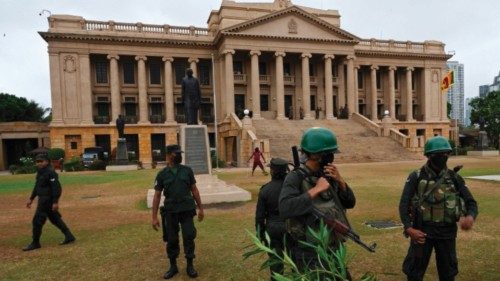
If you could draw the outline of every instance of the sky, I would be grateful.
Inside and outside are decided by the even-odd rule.
[[[472,97],[478,95],[480,85],[491,84],[494,77],[500,73],[500,18],[497,13],[500,9],[500,1],[493,0],[342,0],[292,0],[293,4],[317,8],[338,10],[341,16],[341,28],[362,38],[391,39],[405,41],[437,40],[446,44],[446,51],[455,53],[452,59],[464,64],[465,80],[465,97]],[[0,92],[8,93],[34,100],[44,107],[50,107],[50,81],[47,48],[47,43],[39,36],[38,31],[47,31],[48,27],[47,17],[49,12],[38,15],[43,10],[48,10],[52,14],[68,14],[81,16],[90,20],[111,20],[123,22],[135,22],[205,27],[210,10],[219,8],[221,0],[139,0],[0,0]],[[236,2],[272,2],[272,0],[238,0]]]

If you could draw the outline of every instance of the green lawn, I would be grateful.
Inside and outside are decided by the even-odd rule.
[[[28,210],[23,206],[33,187],[34,175],[0,176],[0,267],[0,280],[161,280],[167,265],[165,250],[160,233],[153,230],[150,225],[150,212],[145,206],[146,189],[151,188],[157,170],[142,170],[131,172],[88,172],[60,174],[64,192],[61,201],[61,212],[78,239],[75,244],[66,246],[56,245],[63,237],[49,222],[46,226],[42,238],[42,249],[27,253],[20,250],[30,239],[32,210]],[[348,213],[354,228],[366,242],[376,241],[378,245],[377,253],[372,255],[350,241],[347,245],[350,258],[350,269],[357,280],[366,271],[374,272],[380,280],[405,280],[400,268],[408,246],[401,229],[377,230],[364,226],[364,221],[378,219],[399,220],[397,210],[401,190],[408,173],[423,163],[413,162],[354,164],[339,165],[339,170],[353,188],[357,198],[357,206]],[[226,171],[219,174],[220,178],[249,190],[252,194],[252,202],[214,205],[207,208],[205,221],[196,223],[198,230],[195,265],[200,273],[198,280],[268,280],[268,271],[259,271],[259,266],[265,257],[255,257],[243,262],[242,255],[250,242],[244,229],[254,230],[255,199],[260,187],[269,178],[259,175],[250,177],[250,172],[237,172]],[[479,203],[480,215],[473,230],[469,232],[459,231],[458,242],[459,267],[460,272],[458,280],[500,280],[500,253],[499,246],[500,214],[500,183],[487,181],[467,180],[468,185]],[[451,158],[451,166],[461,163],[464,167],[460,174],[464,176],[500,174],[500,158],[462,158]],[[173,280],[189,280],[186,273],[182,250],[179,262],[181,273]],[[432,260],[425,280],[438,280],[434,262]]]

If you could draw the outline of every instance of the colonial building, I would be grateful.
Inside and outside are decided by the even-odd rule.
[[[130,148],[145,165],[162,158],[161,147],[177,141],[178,128],[185,120],[180,94],[180,83],[187,67],[192,67],[202,86],[201,122],[208,125],[212,144],[218,131],[218,153],[227,161],[259,141],[258,136],[242,133],[244,126],[237,119],[242,117],[243,109],[250,109],[253,120],[313,119],[317,118],[335,121],[340,112],[375,127],[379,126],[386,109],[395,127],[405,136],[421,136],[425,138],[438,134],[448,136],[449,124],[446,114],[446,95],[440,91],[440,82],[446,71],[446,61],[451,57],[445,53],[443,43],[435,41],[418,42],[370,39],[360,38],[341,28],[340,15],[337,10],[323,10],[293,5],[290,1],[277,0],[272,3],[241,3],[223,0],[219,10],[210,11],[206,27],[159,25],[88,20],[78,16],[53,15],[48,18],[49,30],[40,34],[48,43],[50,69],[53,118],[50,128],[51,146],[65,148],[67,156],[79,155],[84,147],[100,145],[112,150],[116,145],[117,133],[113,122],[121,113],[128,122],[125,131]]]

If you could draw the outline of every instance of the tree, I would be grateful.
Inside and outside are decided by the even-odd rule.
[[[500,91],[491,92],[483,98],[479,97],[474,98],[470,103],[471,109],[471,124],[479,124],[480,117],[484,117],[484,129],[488,135],[489,140],[494,147],[498,149],[499,147],[500,121]]]
[[[17,97],[13,95],[5,93],[0,93],[0,122],[26,121],[39,122],[46,122],[50,121],[46,115],[46,114],[50,112],[50,108],[44,108],[34,101],[33,100],[29,101],[23,97]]]

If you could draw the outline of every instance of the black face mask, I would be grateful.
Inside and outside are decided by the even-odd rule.
[[[178,164],[182,163],[183,157],[182,159],[182,154],[178,153],[177,152],[173,159],[174,164]]]
[[[326,165],[327,165],[333,162],[334,160],[334,153],[332,152],[328,153],[326,153],[322,154],[320,159],[319,160],[320,170],[322,171]]]
[[[442,154],[434,154],[436,155],[432,155],[429,160],[431,162],[432,166],[440,170],[443,170],[445,167],[446,169],[446,164],[448,159],[448,155]]]

